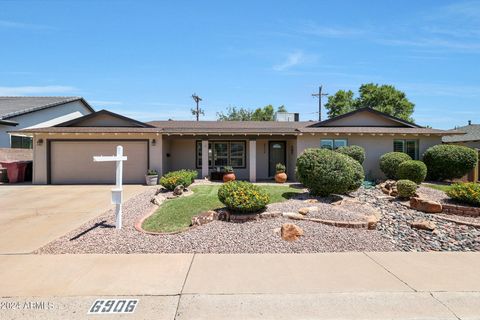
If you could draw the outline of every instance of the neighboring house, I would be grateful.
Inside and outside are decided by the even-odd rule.
[[[473,124],[469,121],[467,126],[457,127],[452,130],[457,131],[464,132],[464,135],[448,135],[443,137],[442,140],[445,143],[454,144],[458,144],[473,148],[480,149],[480,124]]]
[[[417,160],[427,148],[442,142],[442,137],[452,132],[421,127],[398,118],[368,108],[364,108],[322,122],[232,121],[156,121],[144,123],[104,110],[48,128],[33,128],[22,130],[21,134],[32,136],[34,149],[34,184],[114,183],[114,163],[94,163],[92,157],[96,155],[113,155],[117,145],[122,145],[128,159],[124,165],[124,182],[129,183],[143,183],[145,174],[148,168],[156,169],[160,174],[179,169],[197,169],[200,177],[205,177],[227,165],[234,167],[237,177],[254,181],[273,177],[276,163],[285,163],[290,178],[294,180],[296,159],[307,148],[322,147],[332,149],[347,145],[358,145],[366,149],[365,172],[369,178],[382,177],[378,164],[380,155],[393,151],[406,152]]]
[[[464,132],[464,135],[449,135],[442,137],[442,143],[462,145],[479,150],[479,156],[480,154],[480,124],[473,124],[469,120],[467,126],[457,127],[450,131],[455,132]],[[478,181],[480,176],[480,160],[479,163],[475,169],[474,169],[464,177],[461,179],[464,181]]]
[[[95,111],[82,97],[0,97],[0,148],[32,148],[32,138],[18,133],[11,135],[7,132],[14,130],[27,129],[32,129],[42,127],[47,127],[89,114]]]

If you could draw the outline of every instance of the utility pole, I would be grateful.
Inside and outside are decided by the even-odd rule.
[[[322,84],[321,86],[320,84],[318,93],[315,93],[311,95],[314,97],[318,97],[319,101],[319,108],[318,112],[319,116],[319,121],[322,121],[321,117],[322,105],[322,96],[326,96],[329,94],[327,93],[323,93],[322,90]]]
[[[195,92],[192,96],[193,99],[196,103],[196,109],[191,109],[192,114],[196,116],[196,121],[199,121],[199,116],[200,114],[204,115],[204,111],[203,110],[199,108],[199,102],[202,101],[202,97],[201,99]]]

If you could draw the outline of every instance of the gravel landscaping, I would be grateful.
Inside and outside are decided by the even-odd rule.
[[[124,202],[123,213],[124,228],[120,230],[114,229],[114,218],[112,210],[38,250],[38,254],[91,253],[282,253],[330,252],[351,251],[428,251],[432,250],[465,251],[480,250],[480,229],[446,221],[435,215],[427,214],[412,210],[401,203],[389,200],[380,190],[362,188],[352,194],[354,202],[347,201],[347,205],[337,206],[329,204],[337,199],[320,198],[318,203],[305,203],[306,193],[295,199],[269,205],[267,211],[297,212],[298,208],[316,206],[319,210],[308,213],[308,217],[339,220],[357,220],[369,213],[366,203],[380,211],[383,215],[375,230],[340,228],[310,221],[292,220],[282,217],[238,223],[215,221],[202,226],[192,228],[185,232],[168,235],[151,235],[142,233],[133,228],[136,222],[157,207],[149,202],[155,192],[155,187]],[[304,235],[296,241],[283,241],[279,234],[279,228],[286,222],[293,223],[304,229]],[[435,223],[436,229],[432,231],[413,229],[409,224],[416,220],[427,220]],[[424,188],[427,193],[433,189]]]

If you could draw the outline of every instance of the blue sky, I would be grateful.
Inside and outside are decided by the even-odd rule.
[[[191,119],[190,108],[194,105],[190,95],[195,92],[203,98],[202,106],[206,111],[205,119],[216,119],[216,113],[230,106],[255,107],[284,104],[289,111],[300,112],[301,120],[316,119],[317,103],[311,95],[321,83],[329,94],[341,89],[356,90],[363,83],[392,84],[404,91],[416,105],[414,117],[418,123],[444,129],[465,124],[470,119],[480,124],[480,1],[190,1],[77,1],[0,1],[0,95],[82,95],[98,109],[105,108],[142,120]]]

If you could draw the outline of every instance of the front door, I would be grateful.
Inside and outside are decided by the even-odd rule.
[[[272,177],[275,175],[276,171],[276,166],[279,162],[280,163],[286,166],[286,142],[284,141],[270,141],[269,144],[269,176]]]

